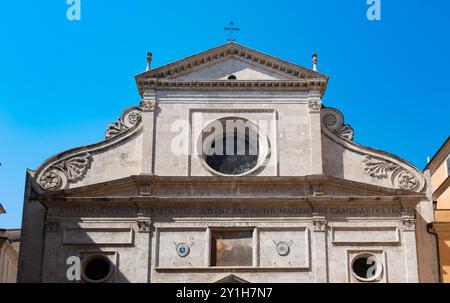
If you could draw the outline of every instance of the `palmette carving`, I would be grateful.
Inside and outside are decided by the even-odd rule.
[[[365,173],[372,177],[381,178],[387,177],[388,176],[388,172],[392,171],[398,167],[399,166],[395,164],[390,162],[378,159],[372,158],[371,157],[366,155],[363,159],[363,168]]]
[[[364,172],[368,175],[372,177],[380,179],[387,178],[391,175],[391,182],[394,187],[406,190],[415,190],[419,187],[420,183],[419,179],[414,173],[399,165],[389,161],[380,159],[365,155],[362,160],[363,168]]]
[[[92,160],[91,154],[87,153],[86,155],[80,156],[55,164],[55,167],[57,167],[64,171],[69,181],[74,182],[79,180],[83,178],[87,171],[90,167]]]
[[[38,183],[42,189],[48,191],[57,190],[67,186],[68,183],[74,183],[84,178],[86,173],[90,167],[93,159],[89,152],[81,155],[71,158],[63,160],[52,165],[46,170],[44,171],[38,179]]]

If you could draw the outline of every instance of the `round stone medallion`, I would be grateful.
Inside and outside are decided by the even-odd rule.
[[[289,246],[286,242],[282,241],[280,241],[277,245],[277,251],[280,256],[284,256],[288,255],[290,250]]]
[[[188,245],[185,243],[179,243],[176,248],[177,252],[177,254],[181,257],[186,257],[189,253],[190,250]]]

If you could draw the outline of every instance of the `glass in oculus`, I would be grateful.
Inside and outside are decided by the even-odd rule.
[[[256,135],[257,139],[255,143],[250,141],[247,129],[245,136],[238,135],[236,130],[233,134],[224,133],[222,140],[223,150],[221,154],[212,153],[211,155],[207,155],[205,159],[206,163],[214,170],[223,174],[236,175],[242,174],[254,168],[258,164],[259,150],[258,134]],[[234,150],[230,153],[227,154],[227,144],[231,146],[234,142]],[[219,138],[215,138],[212,142],[210,148],[215,149],[216,142]]]

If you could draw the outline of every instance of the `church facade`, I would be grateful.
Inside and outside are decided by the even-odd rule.
[[[327,107],[321,102],[329,79],[326,75],[282,60],[232,42],[152,70],[149,55],[147,71],[135,76],[142,102],[124,110],[117,121],[108,126],[105,141],[69,150],[51,157],[34,170],[27,171],[18,280],[22,282],[89,282],[94,283],[147,282],[339,282],[362,283],[411,282],[438,282],[438,270],[435,238],[427,229],[427,224],[433,220],[433,209],[428,176],[406,161],[389,153],[360,145],[353,141],[354,132],[338,109]],[[80,276],[71,280],[70,271],[79,264]]]

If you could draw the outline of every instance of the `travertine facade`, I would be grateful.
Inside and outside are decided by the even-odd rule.
[[[428,177],[408,162],[388,153],[353,143],[353,131],[337,109],[325,107],[321,100],[328,81],[327,76],[233,43],[227,44],[138,75],[136,81],[142,100],[138,106],[126,109],[117,121],[108,127],[105,141],[63,152],[49,159],[34,171],[28,171],[24,206],[19,281],[67,282],[67,258],[74,256],[81,258],[81,282],[215,282],[219,281],[278,282],[432,282],[438,280],[435,239],[425,228],[433,216]],[[230,173],[215,166],[222,158],[209,157],[205,151],[210,125],[238,119],[249,123],[248,133],[234,133],[235,143],[241,140],[257,149],[257,155]],[[103,265],[108,267],[103,276],[99,274]],[[251,133],[257,134],[253,142],[249,138]]]

